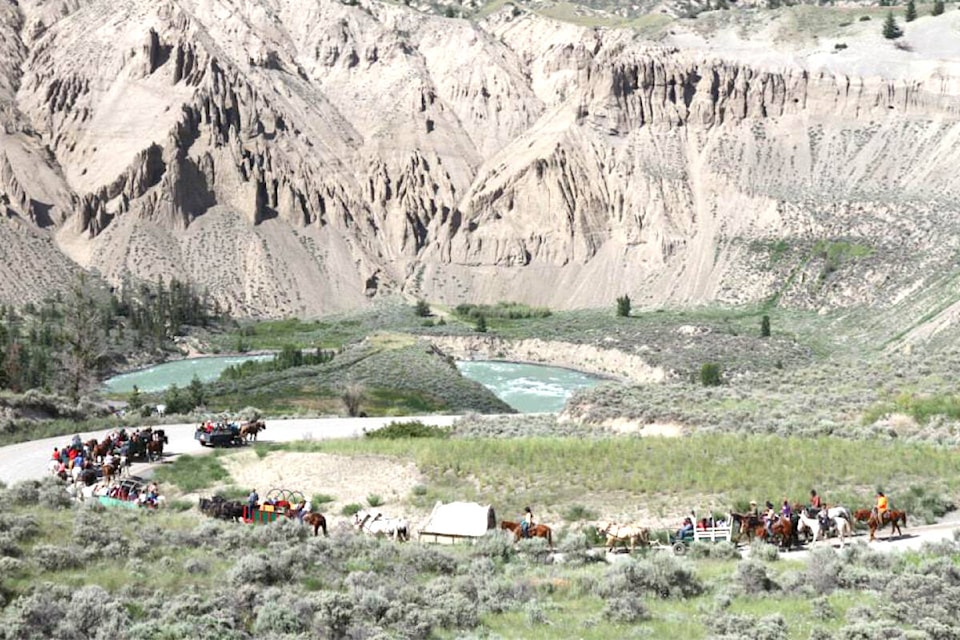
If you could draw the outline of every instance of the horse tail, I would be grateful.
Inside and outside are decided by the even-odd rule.
[[[552,530],[548,527],[546,532],[547,534],[547,538],[549,546],[552,548],[553,544],[552,539]]]
[[[320,514],[319,521],[319,527],[322,529],[324,537],[328,537],[328,533],[326,520],[324,516]],[[316,535],[316,530],[315,533]]]

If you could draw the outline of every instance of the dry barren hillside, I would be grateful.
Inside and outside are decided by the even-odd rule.
[[[375,296],[399,292],[440,302],[518,300],[564,308],[604,305],[626,293],[638,304],[737,303],[767,299],[813,308],[864,305],[949,326],[956,294],[960,144],[960,11],[913,21],[899,47],[881,37],[878,14],[807,7],[772,12],[753,9],[709,13],[642,31],[582,26],[509,5],[476,20],[445,19],[393,4],[320,0],[1,0],[0,5],[0,203],[0,299],[24,302],[66,281],[73,268],[95,269],[108,278],[174,276],[204,285],[239,314],[310,315],[362,306]]]

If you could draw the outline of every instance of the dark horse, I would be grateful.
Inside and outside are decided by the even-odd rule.
[[[553,548],[552,537],[552,530],[548,526],[540,524],[534,524],[529,527],[528,532],[528,537],[538,537],[546,539],[550,548]],[[517,522],[503,520],[500,523],[500,529],[510,531],[514,534],[515,542],[519,541],[523,535],[521,524]]]
[[[314,512],[310,512],[303,515],[303,522],[313,527],[315,537],[318,536],[318,532],[322,530],[325,537],[328,537],[327,525],[325,517],[320,513]],[[288,508],[285,513],[286,517],[291,518],[298,518],[298,511],[291,508]]]
[[[870,535],[870,541],[874,541],[876,532],[884,527],[889,523],[891,527],[889,538],[893,536],[895,530],[898,537],[903,535],[900,526],[901,521],[903,526],[907,526],[907,516],[904,511],[896,510],[887,510],[884,515],[883,520],[879,521],[877,515],[870,509],[860,509],[855,511],[853,515],[855,520],[860,522],[865,521],[869,527]]]

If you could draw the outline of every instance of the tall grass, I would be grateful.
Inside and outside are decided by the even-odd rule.
[[[353,440],[283,444],[284,448],[351,454],[374,454],[414,460],[422,472],[430,477],[433,490],[451,475],[474,484],[481,499],[519,513],[525,503],[541,504],[561,512],[584,502],[584,496],[623,496],[625,510],[638,503],[667,500],[700,510],[744,508],[751,500],[779,502],[785,495],[792,502],[806,502],[810,489],[815,487],[829,503],[868,507],[877,488],[906,500],[912,486],[925,486],[954,495],[960,488],[960,459],[949,449],[920,443],[857,442],[838,438],[781,438],[762,436],[705,435],[687,438],[613,438],[589,440],[570,438]],[[449,490],[462,491],[462,486],[452,485]],[[447,500],[464,499],[449,494]],[[918,495],[913,502],[924,503]]]
[[[159,467],[154,474],[159,482],[176,486],[184,492],[192,492],[211,487],[228,479],[230,475],[223,466],[217,454],[210,455],[194,456],[184,454],[177,457],[172,464]]]

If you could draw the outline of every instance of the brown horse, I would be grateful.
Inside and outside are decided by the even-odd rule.
[[[98,443],[91,451],[93,460],[98,461],[104,461],[108,455],[109,456],[113,448],[113,442],[109,439],[104,439],[103,441]]]
[[[146,453],[148,460],[158,460],[162,458],[163,454],[163,440],[150,440],[146,445]]]
[[[865,521],[869,527],[870,535],[870,541],[874,541],[876,532],[884,527],[889,523],[891,527],[888,538],[893,537],[895,530],[898,537],[903,535],[900,527],[900,523],[907,527],[907,516],[904,511],[896,510],[887,510],[881,522],[872,509],[859,509],[854,512],[853,516],[855,520],[861,522]]]
[[[244,440],[248,441],[250,440],[257,441],[258,433],[261,431],[266,429],[265,422],[261,420],[257,421],[248,422],[241,426],[240,431],[240,437]]]
[[[307,524],[313,527],[315,538],[319,532],[322,529],[324,536],[328,537],[327,525],[325,517],[321,513],[313,512],[309,512],[303,515],[302,522]],[[284,512],[285,517],[292,519],[295,518],[299,519],[299,510],[291,508],[287,508]]]
[[[787,548],[791,547],[793,529],[790,519],[780,516],[773,523],[771,528],[772,532],[772,536],[768,535],[766,524],[762,519],[751,515],[741,518],[741,536],[746,535],[749,541],[755,538],[771,542],[776,539],[779,549]]]
[[[311,512],[304,515],[303,522],[313,527],[315,537],[318,536],[318,531],[322,529],[324,536],[328,536],[327,526],[325,517],[321,514],[316,512]]]
[[[552,536],[552,530],[548,526],[540,524],[534,524],[529,527],[528,532],[528,538],[538,537],[546,539],[550,548],[553,549]],[[500,522],[500,529],[511,531],[514,535],[514,543],[518,542],[523,535],[521,524],[517,522],[504,520]]]

